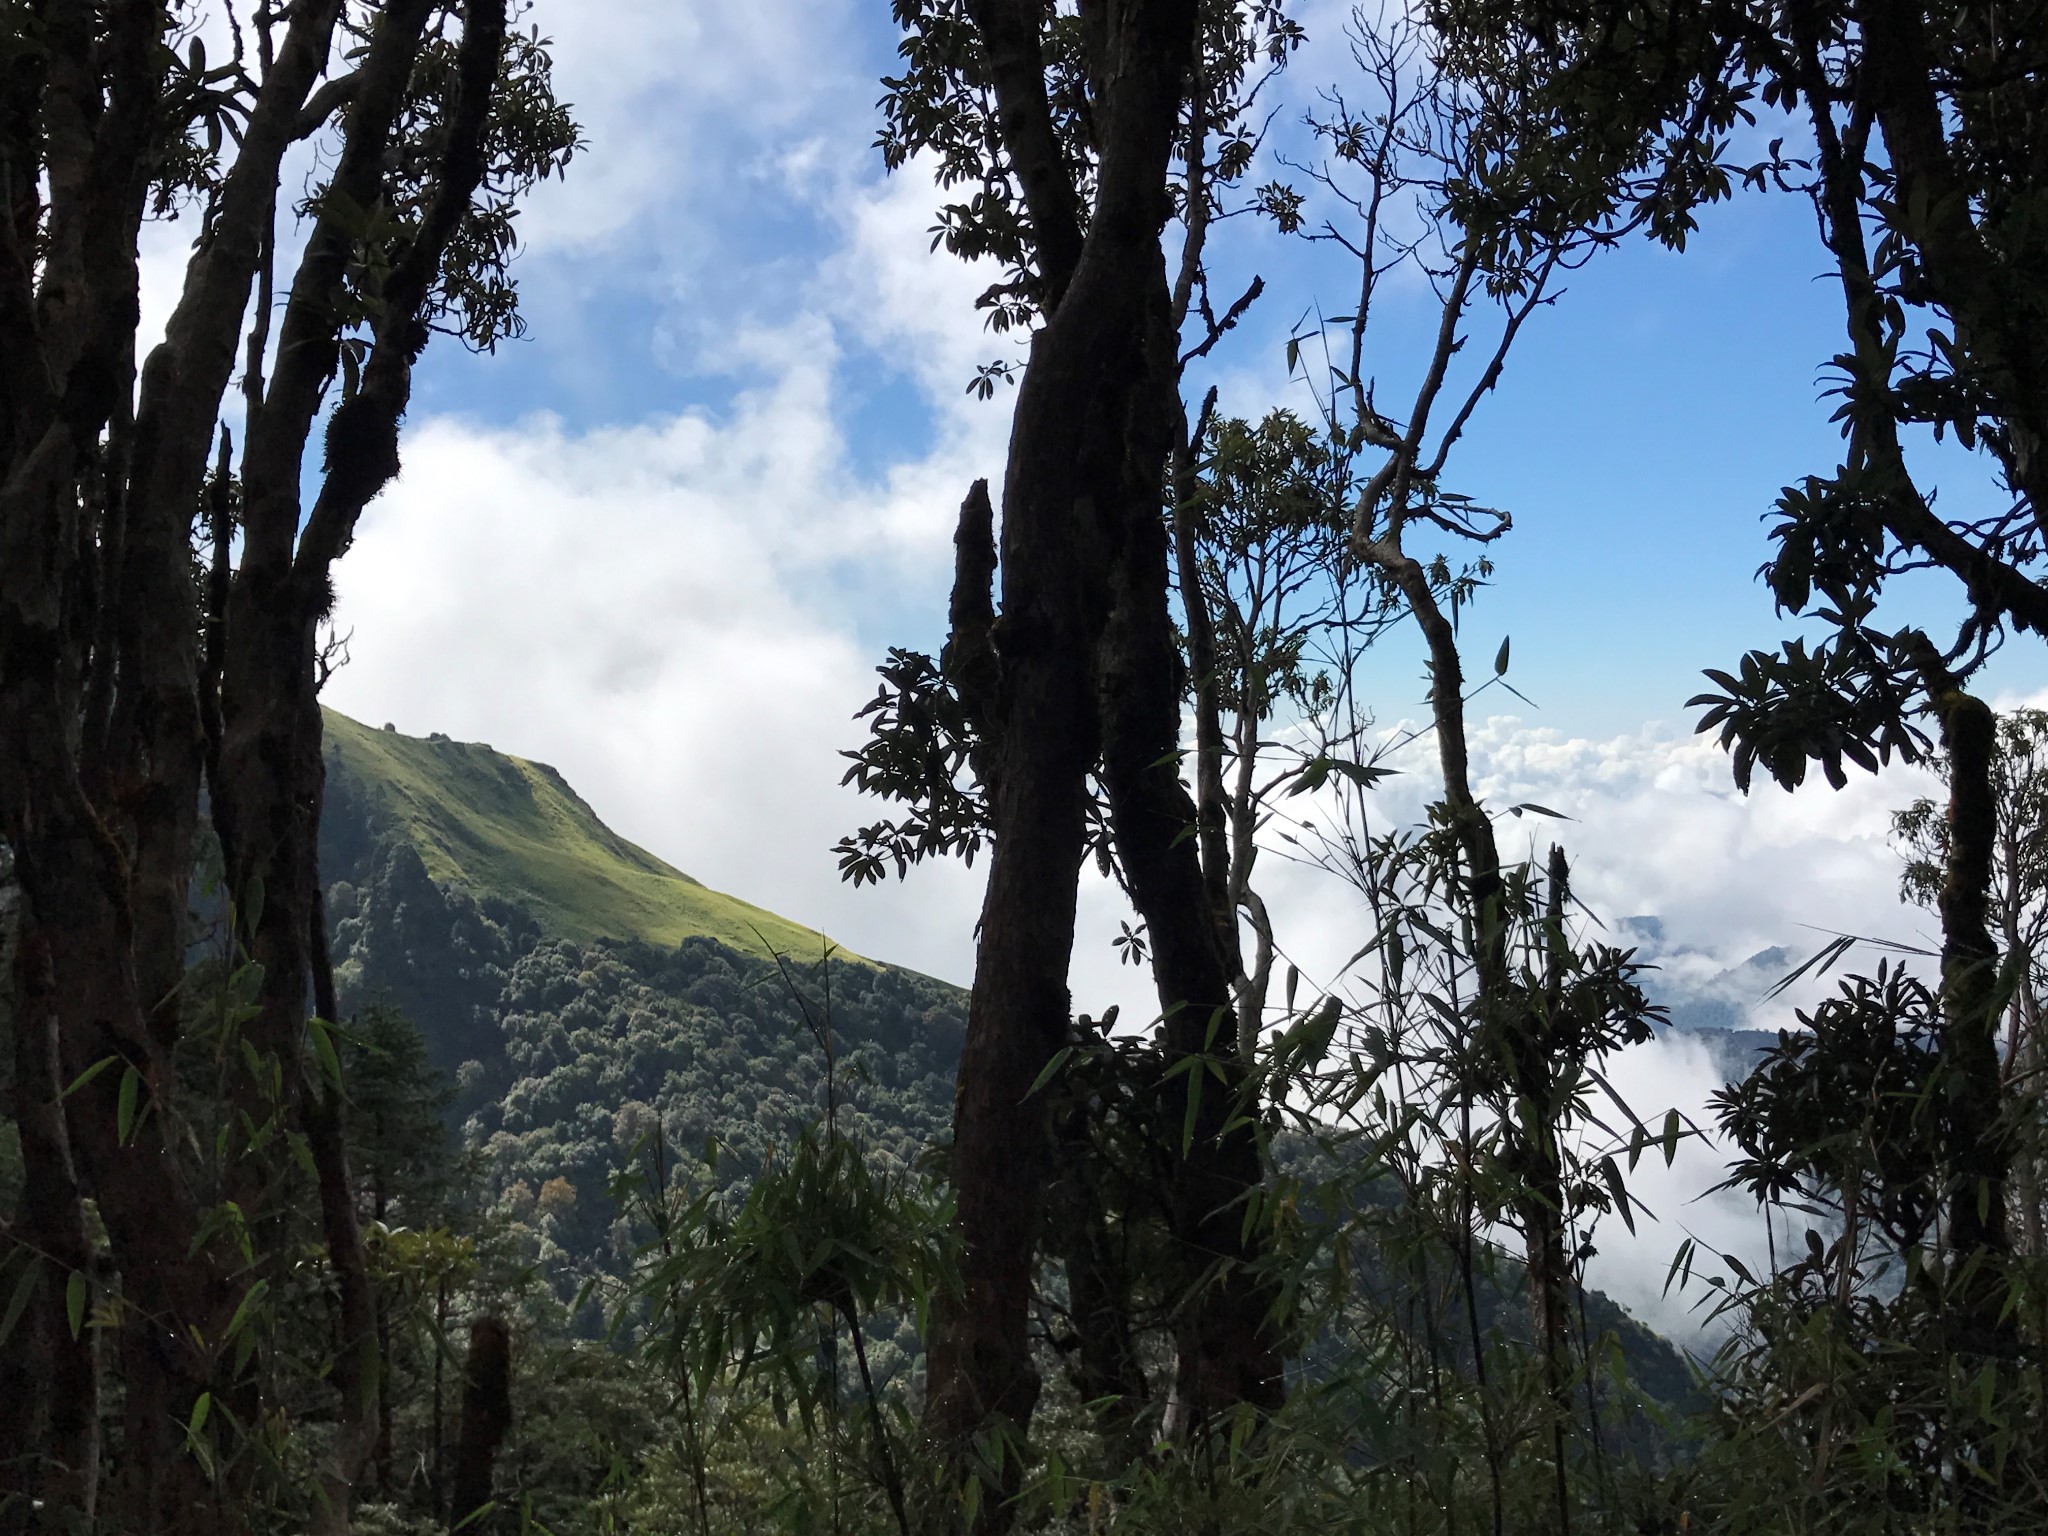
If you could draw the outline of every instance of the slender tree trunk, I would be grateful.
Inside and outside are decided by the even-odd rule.
[[[9,828],[25,890],[19,963],[29,968],[23,1001],[57,1038],[57,1060],[40,1074],[42,1098],[25,1130],[24,1157],[38,1203],[50,1200],[43,1237],[64,1247],[65,1176],[60,1144],[49,1139],[61,1123],[80,1195],[89,1189],[113,1241],[124,1304],[120,1343],[124,1385],[121,1475],[112,1492],[113,1519],[124,1531],[236,1530],[238,1521],[217,1507],[206,1478],[177,1433],[200,1394],[213,1388],[214,1360],[200,1340],[217,1338],[238,1300],[209,1244],[195,1247],[199,1217],[176,1171],[157,1103],[170,1084],[169,1063],[135,988],[122,859],[103,826],[91,820],[62,763],[28,772],[38,789],[27,801],[42,811],[27,828]],[[86,1392],[83,1362],[68,1349],[59,1364],[73,1394]],[[58,1109],[51,1097],[50,1081],[72,1082],[97,1069]],[[62,752],[62,737],[53,731],[39,745]],[[80,1442],[54,1453],[69,1465]],[[45,1425],[60,1427],[68,1402]]]
[[[1132,1277],[1112,1233],[1102,1181],[1109,1170],[1090,1133],[1091,1106],[1070,1097],[1056,1114],[1053,1130],[1059,1157],[1059,1172],[1048,1199],[1047,1245],[1059,1259],[1066,1275],[1074,1360],[1069,1372],[1080,1400],[1092,1408],[1095,1423],[1114,1454],[1132,1460],[1142,1448],[1138,1425],[1147,1405],[1148,1387],[1132,1316]],[[1127,1224],[1138,1214],[1125,1210]]]
[[[433,1508],[437,1519],[445,1513],[447,1488],[445,1448],[446,1410],[444,1390],[450,1294],[449,1280],[445,1272],[437,1279],[435,1325],[435,1344],[431,1408],[432,1417],[429,1468],[430,1490]]]
[[[2048,1240],[2044,1240],[2043,1218],[2044,1190],[2042,1177],[2043,1149],[2041,1145],[2040,1112],[2036,1109],[2036,1130],[2030,1144],[2023,1147],[2015,1169],[2016,1199],[2020,1211],[2024,1256],[2037,1263],[2048,1259]],[[2038,1006],[2030,973],[2022,978],[2016,1004],[2021,1014],[2021,1027],[2014,1055],[2013,1072],[2025,1085],[2021,1091],[2038,1107],[2043,1091],[2041,1075],[2044,1065]],[[2048,1350],[2048,1296],[2044,1296],[2040,1333],[2041,1346]]]
[[[1146,922],[1165,1031],[1168,1068],[1194,1055],[1212,1058],[1223,1080],[1202,1067],[1167,1079],[1173,1103],[1197,1094],[1192,1135],[1176,1164],[1173,1226],[1182,1256],[1182,1296],[1175,1323],[1178,1405],[1197,1420],[1240,1402],[1276,1407],[1282,1387],[1278,1352],[1264,1321],[1271,1297],[1249,1268],[1257,1245],[1247,1241],[1245,1202],[1257,1192],[1262,1174],[1251,1107],[1242,1102],[1245,1057],[1232,987],[1233,967],[1221,939],[1192,830],[1198,815],[1177,771],[1181,666],[1168,615],[1168,533],[1159,511],[1167,449],[1162,411],[1150,421],[1135,420],[1127,435],[1130,520],[1116,572],[1116,595],[1101,659],[1102,761],[1117,847],[1133,901]],[[1163,264],[1159,269],[1151,340],[1155,366],[1171,361]]]
[[[51,1523],[76,1522],[89,1529],[95,1517],[100,1466],[98,1329],[71,1330],[67,1297],[77,1275],[91,1288],[95,1268],[81,1193],[73,1168],[64,1121],[53,967],[43,946],[17,946],[12,1109],[25,1175],[18,1218],[6,1237],[30,1251],[26,1261],[40,1269],[39,1295],[20,1325],[24,1335],[5,1346],[25,1377],[10,1383],[16,1394],[0,1407],[10,1432],[0,1450],[0,1479],[38,1504]]]
[[[464,1529],[473,1532],[489,1528],[485,1521],[472,1519],[492,1498],[492,1482],[495,1458],[512,1421],[509,1332],[503,1320],[492,1315],[477,1320],[471,1328],[461,1420],[453,1467],[449,1522],[451,1530]]]
[[[1476,984],[1474,1029],[1502,1041],[1507,1091],[1504,1160],[1516,1175],[1515,1216],[1522,1229],[1531,1317],[1545,1357],[1545,1377],[1557,1428],[1566,1421],[1572,1284],[1563,1244],[1563,1167],[1555,1132],[1555,1076],[1546,1019],[1510,974],[1506,889],[1493,825],[1473,794],[1463,698],[1463,670],[1454,629],[1439,607],[1424,568],[1391,537],[1370,543],[1365,552],[1396,582],[1426,640],[1430,662],[1430,700],[1444,788],[1444,811],[1466,867],[1462,893],[1471,917]],[[1559,853],[1552,860],[1553,899],[1562,902],[1563,859]],[[1562,905],[1552,915],[1550,939],[1562,953]],[[1569,1507],[1560,1485],[1557,1515],[1560,1530],[1569,1526]],[[1562,1480],[1562,1447],[1553,1444]]]
[[[381,199],[385,164],[433,5],[430,0],[395,0],[382,11],[358,67],[359,81],[331,187],[294,277],[273,378],[260,401],[252,397],[244,466],[245,538],[242,563],[230,593],[220,678],[220,735],[212,807],[232,890],[246,901],[243,940],[263,972],[251,1037],[258,1055],[283,1066],[288,1113],[304,1133],[317,1176],[323,1236],[339,1284],[342,1343],[334,1374],[341,1416],[316,1530],[345,1530],[352,1488],[374,1451],[382,1368],[377,1310],[346,1157],[340,1084],[312,1080],[305,1043],[308,988],[320,1018],[334,1023],[335,1003],[318,869],[318,824],[324,792],[318,630],[331,602],[330,574],[365,507],[398,473],[398,429],[410,397],[412,363],[428,337],[422,320],[448,243],[484,175],[484,129],[503,50],[506,0],[471,0],[464,8],[454,101],[441,142],[437,182],[412,238],[393,259],[360,387],[335,408],[328,432],[325,476],[310,514],[302,512],[300,474],[310,429],[331,380],[339,345],[335,301],[356,241],[350,221]]]
[[[1220,668],[1209,601],[1201,576],[1195,504],[1199,489],[1195,460],[1200,445],[1189,438],[1184,411],[1177,413],[1179,432],[1172,458],[1174,567],[1186,628],[1196,742],[1194,780],[1199,853],[1205,895],[1217,928],[1217,941],[1234,975],[1242,972],[1230,837],[1229,802],[1225,791]]]
[[[2003,1315],[2001,1276],[1993,1271],[2010,1252],[2006,1190],[2011,1154],[1997,1046],[1998,951],[1988,926],[1997,820],[1993,775],[1997,720],[1990,709],[1930,666],[1928,670],[1950,770],[1947,868],[1937,903],[1943,931],[1941,996],[1944,1025],[1940,1047],[1952,1188],[1947,1212],[1948,1244],[1959,1267],[1992,1266],[1970,1277],[1965,1305],[1976,1347],[2001,1352],[2014,1344],[2011,1318]]]
[[[346,1536],[354,1488],[381,1440],[388,1447],[388,1413],[384,1374],[388,1368],[384,1319],[377,1302],[359,1222],[345,1141],[343,1089],[337,1081],[320,1081],[301,1089],[301,1118],[317,1174],[323,1238],[338,1282],[340,1343],[333,1381],[340,1398],[340,1422],[325,1482],[325,1496],[312,1530]],[[337,1008],[324,905],[315,868],[310,879],[312,897],[309,933],[316,1016],[330,1024],[336,1021]],[[321,773],[316,734],[313,773]]]
[[[999,698],[991,716],[993,850],[957,1092],[952,1167],[961,1248],[961,1291],[938,1306],[929,1363],[926,1428],[962,1465],[973,1436],[998,1423],[1022,1431],[1040,1387],[1026,1337],[1032,1266],[1051,1155],[1043,1101],[1026,1093],[1064,1039],[1087,781],[1098,754],[1094,664],[1111,600],[1108,578],[1126,511],[1126,435],[1134,410],[1152,410],[1146,330],[1162,277],[1158,238],[1168,212],[1165,176],[1184,66],[1193,46],[1194,8],[1187,0],[1140,0],[1110,18],[1114,59],[1095,122],[1101,147],[1096,205],[1083,242],[1046,114],[1036,6],[973,0],[969,9],[989,51],[1003,132],[1026,188],[1050,313],[1035,339],[1017,400],[1003,500]],[[1010,1461],[1004,1483],[981,1501],[986,1526],[1005,1523]]]

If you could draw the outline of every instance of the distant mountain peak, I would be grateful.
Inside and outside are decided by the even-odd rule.
[[[669,949],[688,937],[703,936],[757,957],[779,952],[798,960],[815,959],[829,941],[822,934],[738,898],[719,893],[612,831],[557,769],[435,733],[423,738],[364,725],[332,710],[323,710],[331,802],[360,812],[368,839],[401,841],[414,851],[433,881],[520,904],[551,934],[578,941],[631,938]],[[329,868],[330,880],[347,871]]]

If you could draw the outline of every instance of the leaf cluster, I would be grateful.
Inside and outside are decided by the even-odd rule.
[[[898,877],[926,857],[956,854],[970,866],[988,834],[987,790],[970,773],[978,742],[978,726],[970,709],[930,656],[894,646],[877,670],[883,682],[875,695],[853,718],[871,720],[867,742],[839,754],[852,762],[840,780],[872,796],[911,807],[904,818],[877,822],[841,839],[835,848],[842,877],[858,885],[881,882],[890,863]]]

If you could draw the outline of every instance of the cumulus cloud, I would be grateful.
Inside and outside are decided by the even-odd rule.
[[[570,177],[543,190],[525,214],[524,237],[535,255],[566,253],[601,258],[616,252],[618,239],[648,240],[651,222],[670,234],[699,226],[708,242],[733,211],[706,204],[739,183],[773,177],[780,146],[871,106],[873,38],[855,6],[820,6],[801,0],[762,0],[743,6],[684,7],[658,0],[607,0],[602,6],[549,0],[535,9],[534,22],[551,41],[556,95],[572,106],[591,149]]]
[[[1698,986],[1772,946],[1810,955],[1837,931],[1912,943],[1926,939],[1928,919],[1898,900],[1899,858],[1889,836],[1890,813],[1935,786],[1926,771],[1897,765],[1880,776],[1856,775],[1838,792],[1817,778],[1794,795],[1759,781],[1746,796],[1735,790],[1726,757],[1709,738],[1679,734],[1659,724],[1607,737],[1572,735],[1510,714],[1476,718],[1470,732],[1475,793],[1494,815],[1503,857],[1542,861],[1554,842],[1571,858],[1575,896],[1609,928],[1608,942],[1637,943],[1619,920],[1646,915],[1661,919],[1663,937],[1655,957],[1674,987]],[[1298,867],[1274,869],[1272,902],[1303,915],[1296,949],[1306,971],[1322,979],[1359,946],[1355,923],[1334,917],[1327,876]],[[1379,832],[1418,824],[1437,789],[1434,739],[1402,720],[1380,732],[1382,743],[1408,743],[1381,760],[1397,772],[1374,793],[1367,812]],[[1752,998],[1758,1024],[1790,1022],[1790,1008],[1812,994],[1797,988],[1776,1011],[1764,1008],[1765,975]],[[1312,802],[1296,819],[1327,825],[1327,810]]]
[[[871,690],[871,660],[819,574],[861,560],[915,588],[928,574],[887,533],[904,516],[892,486],[853,486],[838,469],[839,446],[815,394],[822,382],[798,369],[778,389],[742,400],[726,423],[688,415],[655,425],[573,435],[542,419],[507,432],[435,420],[410,434],[404,479],[371,510],[339,579],[339,625],[351,634],[351,660],[330,685],[330,701],[344,711],[420,734],[433,729],[555,763],[614,827],[714,885],[825,928],[855,949],[958,976],[953,904],[919,910],[897,889],[854,904],[837,884],[829,847],[865,809],[839,788],[838,750],[857,735],[850,716]],[[929,877],[921,892],[964,882],[965,871]]]
[[[928,248],[934,186],[920,167],[886,178],[871,151],[874,42],[853,13],[769,4],[683,14],[671,6],[545,7],[538,20],[555,41],[557,91],[576,106],[592,145],[566,182],[541,189],[526,212],[521,276],[539,328],[569,325],[545,345],[565,383],[636,341],[603,328],[578,336],[567,300],[613,284],[654,290],[660,335],[647,342],[675,371],[737,380],[716,408],[645,408],[629,423],[573,427],[543,413],[518,422],[424,414],[408,427],[405,473],[369,512],[339,578],[338,627],[352,633],[352,661],[330,688],[336,707],[413,731],[440,730],[554,762],[617,828],[712,884],[824,928],[856,950],[964,980],[980,871],[924,870],[914,885],[855,894],[838,882],[830,845],[875,811],[837,785],[884,644],[928,639],[944,615],[952,520],[970,479],[1001,474],[1009,401],[969,401],[961,385],[988,346],[971,300],[990,277]],[[901,376],[906,417],[879,456],[859,438],[861,390],[881,370]],[[780,230],[782,250],[764,255],[748,243],[757,225]]]

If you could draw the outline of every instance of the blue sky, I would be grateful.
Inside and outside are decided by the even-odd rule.
[[[1500,576],[1471,619],[1479,636],[1515,636],[1515,682],[1565,732],[1628,730],[1654,718],[1678,725],[1703,665],[1723,665],[1782,631],[1752,573],[1768,551],[1761,520],[1781,484],[1832,466],[1839,442],[1819,395],[1822,363],[1839,345],[1839,306],[1804,202],[1750,193],[1711,210],[1684,255],[1637,243],[1595,259],[1528,331],[1454,466],[1467,493],[1515,511],[1518,531],[1498,549]],[[786,357],[734,342],[735,328],[772,332],[831,308],[819,272],[846,244],[846,203],[873,196],[883,173],[871,152],[879,76],[893,63],[895,32],[883,4],[771,4],[748,21],[683,19],[621,0],[571,9],[543,0],[533,20],[558,38],[563,92],[581,107],[592,143],[565,186],[544,188],[526,219],[538,236],[521,269],[532,336],[486,359],[435,348],[424,365],[416,412],[507,428],[542,412],[573,433],[691,413],[727,420],[736,394],[771,383]],[[812,342],[830,355],[830,416],[847,474],[867,483],[932,454],[965,376],[921,365],[889,326],[864,329],[841,316]],[[1311,306],[1344,311],[1349,275],[1326,256],[1244,219],[1222,227],[1221,265],[1264,275],[1269,293],[1218,358],[1226,409],[1253,415],[1273,403],[1310,404],[1284,377],[1283,339]],[[934,643],[941,606],[930,587],[870,586],[845,568],[817,594],[852,620],[864,644]],[[1315,84],[1343,78],[1333,44],[1339,12],[1325,5],[1307,13],[1315,39],[1280,86],[1279,142]],[[1396,379],[1434,313],[1418,291],[1379,362]],[[993,358],[1010,349],[955,313],[953,347]],[[2000,665],[1998,682],[2023,689],[2042,681],[2037,660],[2015,657]],[[792,60],[780,57],[767,17],[801,25]],[[1398,650],[1383,663],[1388,687],[1413,672],[1415,656]],[[1936,620],[1946,608],[1938,599],[1911,612]],[[622,40],[651,25],[646,50]]]

